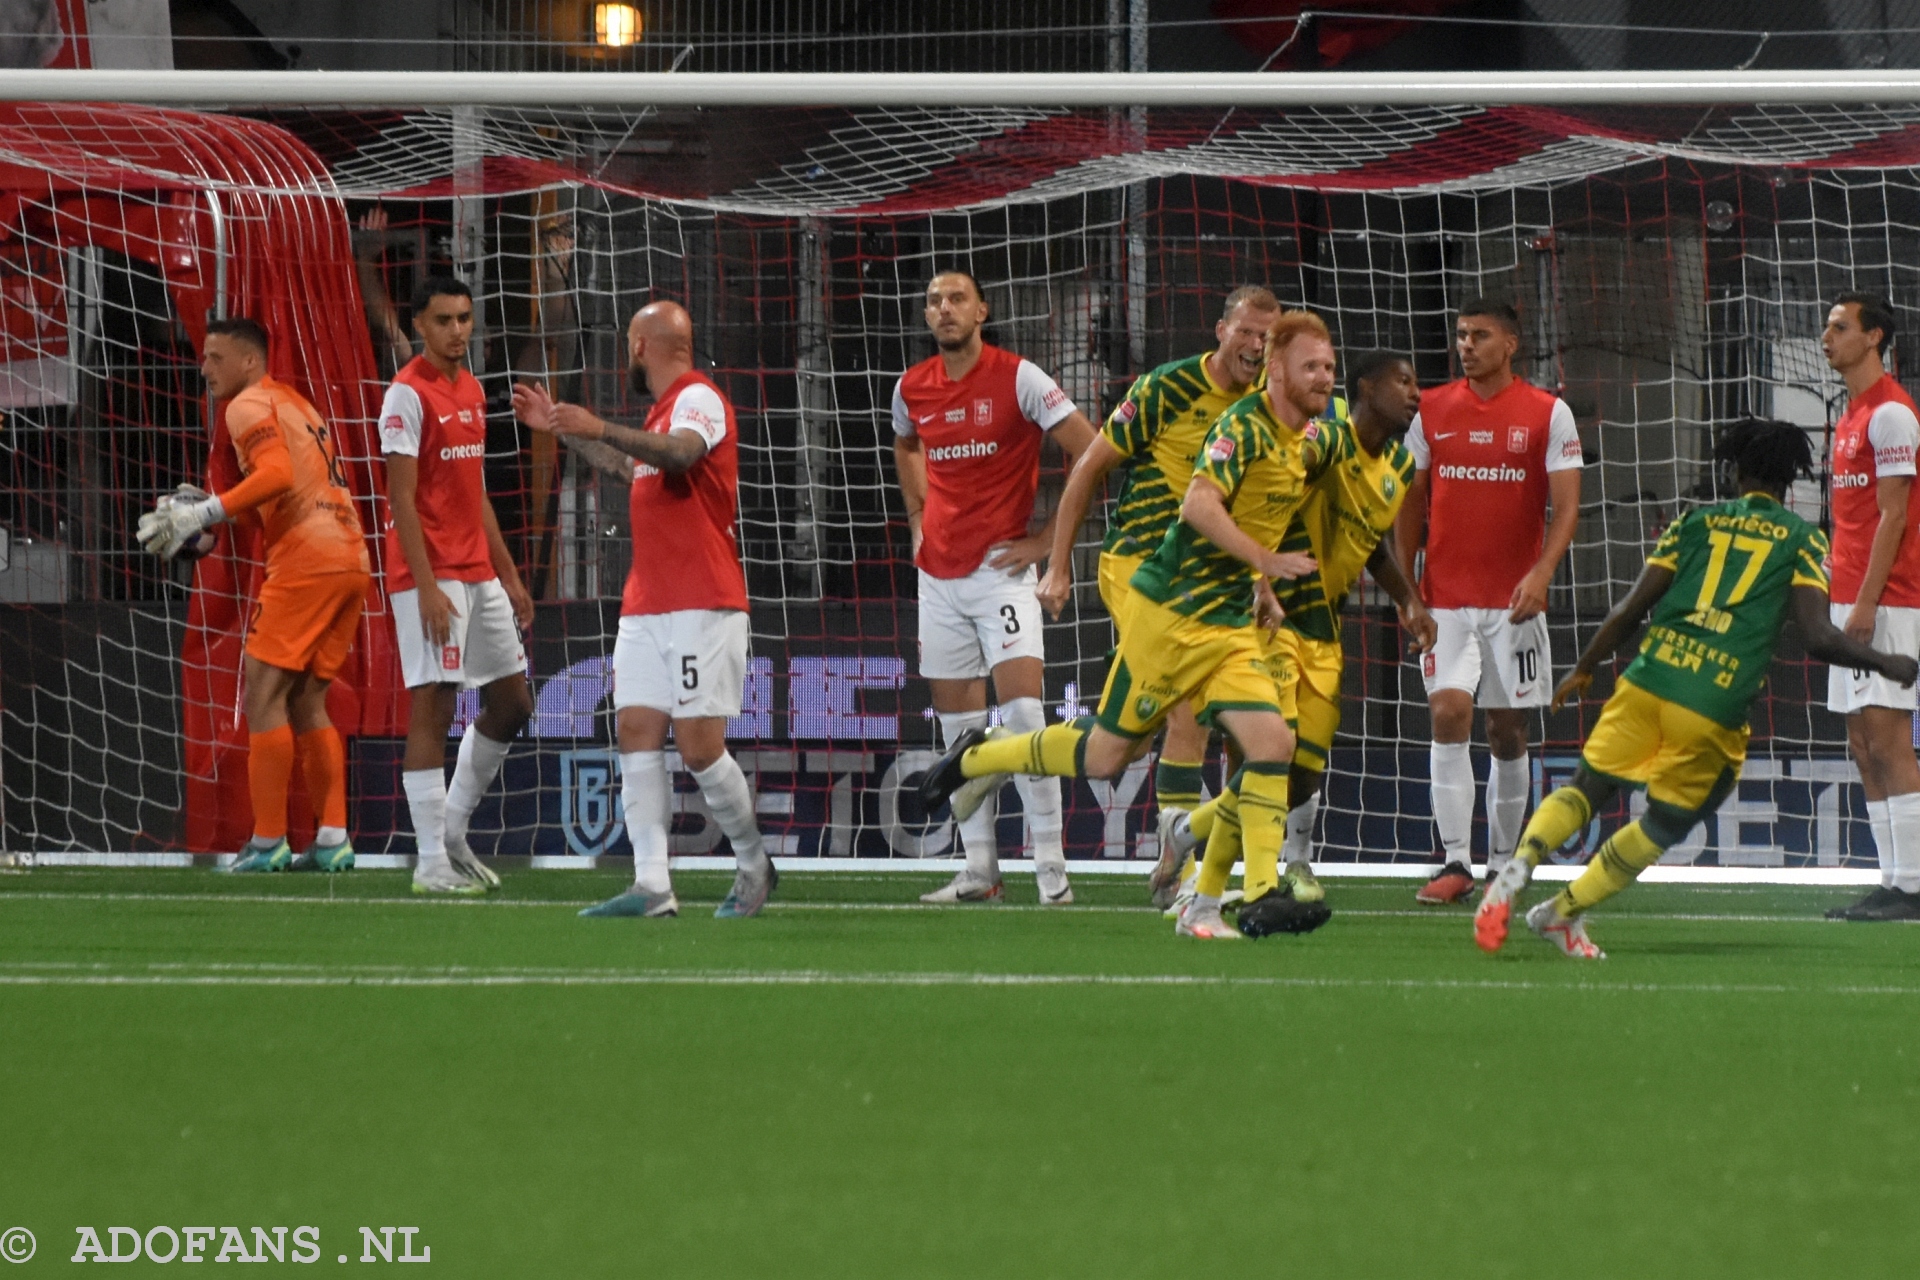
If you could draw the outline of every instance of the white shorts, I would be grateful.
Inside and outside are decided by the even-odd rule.
[[[436,585],[449,597],[454,609],[447,646],[437,649],[425,638],[420,619],[418,590],[414,587],[390,596],[403,679],[407,688],[448,683],[471,689],[526,670],[526,658],[519,629],[505,589],[496,578],[480,582],[438,581]]]
[[[1438,632],[1434,648],[1419,657],[1427,695],[1450,688],[1470,693],[1481,708],[1512,709],[1543,707],[1549,704],[1552,682],[1548,629],[1544,613],[1520,623],[1512,623],[1507,608],[1457,608],[1432,610]]]
[[[621,616],[613,654],[615,708],[644,707],[665,711],[674,718],[737,717],[741,713],[750,639],[749,615],[739,610],[688,610],[659,614]]]
[[[920,675],[935,679],[968,679],[985,677],[1001,662],[1025,656],[1044,660],[1043,613],[1036,596],[1037,572],[1031,567],[1016,576],[983,565],[965,578],[941,579],[920,571],[918,611]]]
[[[1916,710],[1916,688],[1901,686],[1876,672],[1857,671],[1840,667],[1829,667],[1827,706],[1830,711],[1847,715],[1872,705],[1908,711]],[[1920,657],[1920,608],[1881,606],[1876,611],[1872,647],[1889,653]],[[1830,617],[1835,628],[1843,628],[1854,606],[1835,603],[1830,605]]]

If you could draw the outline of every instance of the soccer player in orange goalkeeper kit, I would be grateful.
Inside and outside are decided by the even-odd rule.
[[[226,424],[244,479],[223,493],[211,495],[185,484],[139,522],[139,540],[149,551],[170,560],[220,521],[256,522],[262,533],[267,573],[249,624],[244,671],[244,710],[249,730],[249,778],[255,834],[229,869],[238,872],[351,869],[355,857],[347,835],[344,746],[326,711],[326,693],[351,648],[371,580],[364,535],[323,418],[304,397],[266,373],[269,339],[264,327],[248,317],[210,321],[201,364],[211,397],[226,403]],[[287,843],[287,794],[297,746],[318,820],[316,840],[298,860]]]

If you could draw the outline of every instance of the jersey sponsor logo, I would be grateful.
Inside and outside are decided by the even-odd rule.
[[[1235,451],[1235,442],[1229,437],[1221,436],[1212,441],[1207,450],[1207,455],[1214,463],[1224,463],[1232,457]]]
[[[948,423],[962,423],[966,420],[967,412],[964,407],[956,407],[946,411],[942,419]],[[930,420],[933,415],[928,415]]]
[[[1510,426],[1508,430],[1508,439],[1507,444],[1509,452],[1520,453],[1526,452],[1528,445],[1528,433],[1526,428],[1522,426]]]
[[[443,461],[448,461],[460,459],[480,458],[484,457],[484,444],[475,442],[470,444],[446,446],[439,451],[439,458]]]
[[[1576,437],[1563,443],[1560,452],[1560,457],[1564,459],[1569,458],[1579,458],[1583,456],[1580,441]]]
[[[1042,402],[1043,408],[1051,409],[1067,402],[1067,396],[1063,389],[1055,386],[1044,395]]]
[[[1476,445],[1489,445],[1494,443],[1494,432],[1490,430],[1475,430],[1468,433],[1469,443]]]
[[[382,431],[397,435],[404,435],[407,429],[405,419],[398,415],[389,415],[381,422]]]
[[[470,423],[475,419],[472,410],[468,409],[460,409],[458,413],[459,420],[463,423]]]
[[[1438,478],[1445,479],[1490,482],[1525,482],[1529,475],[1525,467],[1499,466],[1442,465],[1437,470]]]
[[[1839,489],[1864,488],[1871,487],[1874,478],[1863,472],[1839,472],[1834,475],[1832,481],[1834,488]]]
[[[929,462],[955,461],[993,456],[998,450],[998,443],[994,441],[982,441],[974,439],[955,444],[929,449],[926,456]]]
[[[1901,444],[1885,447],[1876,447],[1874,457],[1876,467],[1885,467],[1895,465],[1910,465],[1914,462],[1915,451],[1912,445]]]
[[[993,419],[993,402],[990,398],[974,400],[972,405],[974,425],[983,427],[990,425]]]

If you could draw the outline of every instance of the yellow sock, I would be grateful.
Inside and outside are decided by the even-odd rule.
[[[1189,814],[1188,823],[1191,833],[1198,841],[1205,843],[1211,835],[1219,808],[1233,792],[1230,788],[1219,796],[1196,807]]]
[[[1003,773],[1015,773],[1072,777],[1082,775],[1083,748],[1089,730],[1076,722],[1049,726],[1038,731],[993,739],[969,750],[962,756],[961,769],[964,776],[971,778]]]
[[[1240,786],[1238,808],[1245,866],[1244,889],[1247,902],[1253,902],[1279,886],[1279,858],[1285,841],[1289,790],[1289,766],[1284,763],[1259,762],[1246,765]]]
[[[1196,893],[1215,898],[1224,895],[1234,863],[1240,859],[1242,847],[1237,788],[1241,780],[1237,775],[1226,791],[1208,806],[1212,812],[1202,863],[1196,885]]]
[[[1551,852],[1560,848],[1592,819],[1591,804],[1583,792],[1572,786],[1561,786],[1544,799],[1526,826],[1515,853],[1536,868]]]
[[[1632,883],[1643,870],[1657,861],[1663,851],[1644,830],[1641,823],[1636,821],[1621,828],[1605,841],[1581,875],[1558,894],[1554,900],[1556,909],[1563,917],[1572,917],[1615,895]]]

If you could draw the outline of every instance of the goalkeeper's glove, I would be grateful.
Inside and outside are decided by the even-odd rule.
[[[224,509],[218,497],[208,495],[191,485],[182,485],[176,493],[162,496],[154,511],[142,517],[137,528],[137,539],[146,550],[164,559],[172,559],[187,542],[203,530],[225,518]]]

